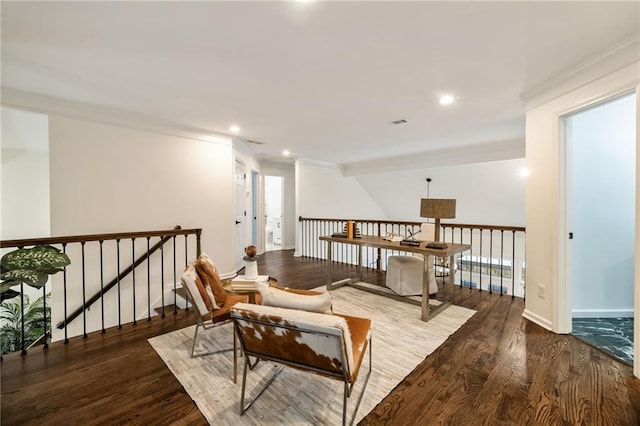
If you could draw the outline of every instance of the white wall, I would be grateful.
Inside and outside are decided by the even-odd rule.
[[[531,172],[527,182],[526,196],[527,258],[527,283],[525,317],[551,330],[563,333],[571,330],[571,290],[567,279],[566,260],[566,249],[568,230],[565,222],[564,191],[566,177],[564,173],[564,148],[559,137],[559,119],[564,115],[633,88],[638,84],[640,64],[638,61],[612,72],[528,110],[526,114],[526,137],[527,165]],[[640,306],[640,292],[635,282],[635,307]],[[640,198],[638,180],[640,174],[636,173],[636,199]],[[636,343],[640,340],[638,316],[636,318]],[[635,247],[636,257],[639,250],[637,238]],[[638,212],[636,212],[636,225],[638,222]],[[638,146],[636,134],[636,151]]]
[[[295,170],[293,164],[265,162],[262,166],[262,170],[263,176],[279,176],[284,178],[284,186],[283,195],[284,199],[283,226],[283,240],[282,249],[295,249],[296,230],[298,222],[295,209],[296,201],[295,174]]]
[[[50,236],[49,165],[48,117],[44,114],[10,108],[2,107],[1,111],[0,194],[0,240],[46,237]],[[43,291],[24,285],[24,291],[32,301],[42,296]],[[15,249],[1,249],[0,256],[13,250]],[[50,285],[46,284],[45,292],[49,291]]]
[[[635,234],[635,136],[635,96],[627,96],[568,117],[569,141],[571,149],[571,223],[570,227],[574,237],[571,243],[571,269],[573,292],[573,317],[633,317],[634,252]]]
[[[525,180],[520,173],[525,167],[525,159],[517,159],[410,171],[359,176],[355,177],[362,187],[383,211],[385,217],[396,220],[423,221],[419,214],[420,198],[426,198],[427,177],[431,178],[430,189],[430,198],[456,198],[456,218],[442,221],[448,223],[485,224],[498,225],[524,226],[525,218]]]
[[[0,238],[4,240],[43,237],[50,236],[49,203],[49,174],[48,117],[44,114],[2,107],[1,145],[1,215]]]
[[[324,164],[301,160],[297,160],[296,165],[296,177],[299,184],[297,188],[297,216],[323,218],[383,219],[387,219],[385,213],[370,196],[355,177],[345,177],[336,165]]]
[[[303,160],[297,160],[295,165],[296,175],[296,217],[325,218],[378,219],[387,219],[384,212],[364,189],[355,177],[345,177],[337,166],[324,163],[319,163]],[[297,256],[299,253],[300,241],[300,226],[296,227]]]
[[[233,157],[231,141],[222,139],[217,143],[136,130],[54,115],[49,116],[50,147],[51,215],[51,230],[53,235],[68,235],[170,229],[177,225],[187,228],[202,228],[202,250],[211,256],[222,275],[234,270],[233,241]],[[75,261],[68,269],[69,282],[76,285],[69,293],[69,310],[81,305],[82,297],[78,284],[81,280],[78,253],[73,253]],[[144,313],[147,302],[146,285],[147,281],[146,268],[141,267],[136,270],[137,307],[136,318]],[[62,319],[60,273],[54,276],[54,323]],[[100,277],[93,267],[87,274],[87,297],[99,289]],[[172,285],[173,276],[171,255],[169,246],[165,255],[165,280]],[[122,269],[132,261],[130,242],[126,242],[122,249]],[[159,258],[154,254],[151,277],[155,284],[159,281]],[[97,247],[87,247],[87,265],[92,265],[99,255]],[[115,246],[107,246],[105,265],[115,265]],[[178,277],[184,266],[184,249],[179,238],[178,245]],[[79,334],[83,328],[80,320],[76,320],[69,331],[71,335]],[[122,283],[123,292],[131,297],[131,277]],[[144,253],[146,241],[136,240],[136,254]],[[123,307],[124,322],[131,320],[132,310],[128,305]],[[105,280],[115,277],[115,269],[105,270]],[[111,291],[106,306],[115,306],[113,299],[117,294]],[[190,243],[189,259],[195,257],[195,243]],[[111,317],[107,326],[114,325],[115,318]],[[53,339],[61,338],[57,329]],[[160,296],[154,293],[150,300],[155,300]],[[94,317],[100,308],[93,308]],[[92,326],[99,320],[93,317]]]

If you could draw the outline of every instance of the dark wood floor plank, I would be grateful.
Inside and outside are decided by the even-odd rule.
[[[362,420],[360,424],[419,425],[441,424],[462,425],[555,425],[576,424],[599,425],[640,425],[640,381],[632,375],[631,367],[570,336],[553,334],[523,318],[524,300],[465,288],[455,288],[456,304],[477,310],[476,314],[432,354],[421,363],[370,413]],[[196,320],[192,312],[180,311],[178,315],[139,322],[137,326],[126,325],[121,329],[109,329],[106,334],[92,333],[87,339],[73,338],[69,344],[55,343],[47,350],[32,349],[27,356],[7,355],[0,365],[1,383],[1,420],[3,425],[53,424],[156,425],[203,425],[207,423],[189,396],[148,343],[148,338],[193,324]],[[275,276],[281,285],[299,288],[311,288],[326,285],[327,262],[305,258],[293,258],[291,250],[268,253],[259,257],[259,273]],[[337,280],[355,275],[355,268],[334,263],[333,272]],[[383,285],[385,274],[367,270],[364,280]]]

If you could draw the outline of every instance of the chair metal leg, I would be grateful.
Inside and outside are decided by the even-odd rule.
[[[342,425],[344,426],[346,425],[347,409],[347,403],[348,399],[349,387],[347,382],[344,382],[343,401],[343,406]]]
[[[233,331],[233,383],[237,383],[237,337],[235,325],[234,324]]]
[[[368,342],[369,360],[369,369],[363,385],[362,391],[356,405],[350,424],[351,425],[354,423],[357,413],[363,399],[370,376],[372,372],[372,336]],[[345,383],[345,397],[343,411],[343,424],[344,426],[346,421],[347,401],[347,396],[350,396],[352,388],[348,388],[346,381]]]
[[[244,360],[243,374],[242,385],[239,412],[241,416],[243,415],[246,410],[244,406],[244,402],[246,383],[246,378],[248,366],[248,356],[245,355]]]
[[[241,393],[240,408],[240,415],[243,415],[274,381],[284,369],[285,366],[280,367],[272,376],[253,399],[245,406],[244,403],[245,392],[247,371],[250,367],[250,362],[249,357],[246,353],[244,357],[243,380]],[[254,366],[256,365],[258,360],[255,361]]]
[[[191,356],[193,359],[196,341],[199,325],[199,321],[196,325],[191,351]]]

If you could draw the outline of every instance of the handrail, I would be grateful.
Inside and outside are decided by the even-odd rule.
[[[331,222],[339,221],[343,221],[352,220],[356,222],[365,222],[375,224],[389,224],[412,225],[419,226],[423,222],[411,221],[385,220],[365,219],[356,219],[334,218],[311,218],[299,216],[299,222],[308,221],[333,221]]]
[[[136,232],[97,234],[40,238],[5,240],[0,240],[0,248],[21,247],[34,245],[53,244],[61,244],[96,241],[123,239],[139,238],[154,237],[185,235],[195,234],[200,236],[202,228],[182,229],[178,227],[171,230],[167,230]]]
[[[450,223],[441,223],[442,228],[463,228],[470,229],[493,230],[507,231],[518,232],[525,232],[527,228],[523,227],[515,226],[491,225],[465,224]]]
[[[106,284],[102,290],[96,293],[91,297],[87,299],[84,306],[79,307],[72,312],[63,320],[57,323],[56,326],[58,329],[62,329],[76,318],[81,315],[83,311],[87,310],[105,294],[114,287],[138,266],[144,262],[150,255],[159,250],[161,246],[171,239],[173,235],[166,235],[166,233],[162,233],[162,237],[160,241],[150,248],[148,252],[142,255],[120,273],[116,277]],[[173,230],[181,230],[181,228],[178,224]],[[199,234],[197,234],[198,238],[197,240],[199,243]],[[147,233],[144,237],[149,236]]]

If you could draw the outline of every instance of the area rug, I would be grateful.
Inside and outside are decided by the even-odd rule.
[[[333,425],[342,423],[343,387],[341,382],[286,367],[243,416],[238,416],[242,377],[242,358],[238,361],[238,384],[232,381],[232,352],[189,357],[195,325],[150,339],[150,343],[182,385],[210,424],[221,425]],[[348,287],[343,287],[332,291],[334,312],[371,318],[373,325],[373,369],[354,423],[366,415],[410,372],[474,314],[473,310],[453,305],[426,323],[420,320],[420,307]],[[232,347],[232,325],[228,324],[208,331],[199,331],[195,354],[205,354]],[[250,401],[280,367],[270,362],[262,362],[247,374],[247,401]],[[348,423],[353,419],[353,411],[362,391],[368,365],[368,354],[348,403]]]

